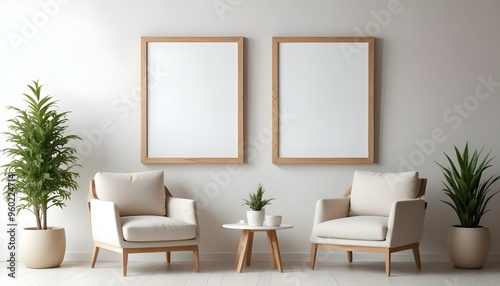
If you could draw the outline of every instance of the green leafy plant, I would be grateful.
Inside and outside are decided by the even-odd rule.
[[[35,214],[37,229],[47,229],[47,210],[54,206],[63,208],[66,200],[70,199],[71,191],[75,191],[78,186],[75,179],[80,175],[72,170],[77,165],[76,149],[67,145],[69,141],[77,139],[82,140],[79,136],[66,134],[68,117],[68,112],[58,112],[55,100],[50,96],[41,96],[41,86],[37,81],[33,81],[33,85],[28,85],[33,95],[23,94],[27,109],[10,106],[6,109],[16,111],[16,116],[8,121],[8,132],[2,132],[6,137],[6,141],[12,143],[12,147],[3,149],[2,152],[12,159],[11,161],[3,166],[3,181],[7,181],[9,177],[15,179],[15,183],[12,189],[5,186],[3,194],[6,201],[13,191],[18,197],[17,211],[28,210]]]
[[[489,211],[486,207],[491,198],[499,191],[491,192],[491,187],[500,177],[495,175],[490,176],[486,181],[481,181],[483,172],[490,167],[491,158],[489,153],[482,159],[480,159],[482,151],[475,150],[471,155],[469,152],[468,142],[461,153],[455,145],[456,164],[446,153],[444,153],[450,166],[446,167],[438,163],[447,181],[442,183],[446,186],[443,190],[447,196],[452,200],[450,201],[443,201],[455,211],[460,221],[462,227],[466,227],[470,228],[479,227],[482,216]]]
[[[244,203],[241,205],[247,205],[251,210],[255,211],[259,211],[263,209],[266,205],[270,205],[271,203],[270,202],[276,198],[264,199],[263,196],[265,192],[263,188],[262,184],[259,184],[257,191],[249,194],[249,199],[243,199]]]

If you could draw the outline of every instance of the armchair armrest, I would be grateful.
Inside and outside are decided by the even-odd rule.
[[[121,247],[123,240],[120,218],[117,206],[112,202],[95,199],[91,199],[90,204],[90,213],[92,234],[94,241],[108,244],[114,246]]]
[[[175,218],[198,226],[197,211],[197,205],[195,201],[191,199],[172,197],[167,197],[167,217]]]
[[[390,247],[395,247],[419,242],[422,238],[425,215],[425,201],[422,199],[414,199],[412,200],[406,200],[395,202],[392,206],[389,216],[387,237]]]
[[[348,215],[350,203],[350,198],[346,197],[344,198],[322,199],[318,200],[316,204],[315,216],[314,221],[314,225],[318,224],[322,222],[343,217],[347,217]]]

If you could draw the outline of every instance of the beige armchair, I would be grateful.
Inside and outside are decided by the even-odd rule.
[[[199,233],[196,204],[194,200],[173,197],[164,184],[164,176],[163,171],[150,171],[135,173],[110,173],[98,172],[90,182],[90,196],[89,207],[94,245],[91,267],[95,265],[100,248],[120,253],[122,257],[122,275],[127,276],[128,253],[166,252],[166,263],[170,263],[171,251],[193,251],[194,271],[199,272],[199,255],[198,251]]]
[[[421,268],[419,248],[419,243],[422,237],[426,204],[422,197],[425,193],[427,179],[418,177],[418,172],[388,173],[379,173],[363,171],[355,171],[352,186],[346,193],[343,198],[321,199],[317,201],[313,228],[311,236],[311,268],[314,269],[318,249],[334,249],[347,251],[348,262],[352,262],[352,251],[385,253],[386,276],[390,276],[391,253],[404,250],[412,249],[417,269]]]

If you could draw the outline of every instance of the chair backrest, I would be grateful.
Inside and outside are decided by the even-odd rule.
[[[145,171],[147,172],[125,173],[121,173],[99,172],[95,174],[92,187],[96,188],[92,195],[100,200],[111,201],[117,205],[121,216],[146,215],[157,215],[162,216],[166,215],[166,206],[165,202],[166,196],[166,190],[164,186],[164,175],[163,171]]]
[[[393,203],[397,201],[419,198],[425,194],[425,186],[426,180],[418,178],[418,172],[385,173],[381,173],[365,171],[355,171],[353,179],[353,183],[350,194],[351,198],[349,216],[368,215],[385,216],[389,216],[390,210]]]

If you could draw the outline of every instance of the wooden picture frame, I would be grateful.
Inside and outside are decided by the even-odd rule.
[[[273,117],[272,162],[276,164],[289,163],[373,163],[374,159],[374,37],[272,37],[272,105]]]
[[[244,80],[243,57],[244,37],[152,37],[142,36],[141,41],[141,83],[142,87],[141,116],[141,163],[244,163],[243,145],[243,88]]]

